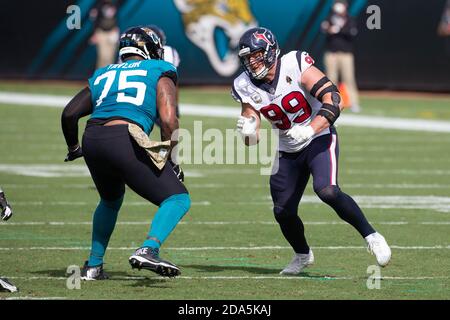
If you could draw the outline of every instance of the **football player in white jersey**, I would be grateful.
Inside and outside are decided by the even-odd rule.
[[[167,38],[165,33],[159,26],[155,25],[148,25],[150,26],[146,26],[149,28],[157,34],[160,39],[161,43],[163,46],[164,51],[164,55],[163,57],[164,61],[168,62],[175,66],[177,69],[181,61],[177,50],[173,47],[167,45]],[[177,83],[177,88],[176,93],[177,91],[176,102],[177,102],[176,107],[176,114],[178,118],[180,117],[179,110],[178,102],[179,100],[179,94],[178,85]],[[158,121],[157,124],[159,123]]]
[[[304,235],[304,226],[297,212],[299,204],[310,176],[312,174],[314,190],[321,200],[331,206],[342,219],[352,225],[366,241],[369,251],[376,256],[376,260],[381,267],[387,265],[391,257],[391,251],[384,237],[373,229],[354,200],[340,189],[337,181],[339,144],[334,123],[342,111],[341,99],[337,88],[320,70],[313,66],[314,61],[306,52],[292,51],[280,57],[278,43],[272,32],[265,28],[251,28],[243,34],[240,40],[238,54],[245,71],[234,80],[232,91],[233,97],[242,104],[242,112],[237,124],[237,128],[247,145],[259,142],[260,114],[264,116],[279,133],[279,169],[271,175],[270,186],[275,218],[279,225],[284,236],[293,248],[295,254],[291,262],[282,270],[281,274],[298,274],[306,267],[314,262],[313,253]]]

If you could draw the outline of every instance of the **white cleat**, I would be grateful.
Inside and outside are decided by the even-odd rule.
[[[314,256],[312,251],[311,248],[308,254],[295,254],[292,260],[280,273],[282,275],[295,275],[299,274],[302,270],[311,265],[314,263]]]
[[[391,258],[391,250],[383,236],[377,232],[375,232],[365,237],[368,246],[366,250],[376,257],[378,265],[382,267],[386,266],[389,262]]]

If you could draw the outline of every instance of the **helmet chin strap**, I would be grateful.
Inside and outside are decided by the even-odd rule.
[[[133,47],[125,47],[119,50],[119,57],[121,57],[126,54],[135,54],[140,56],[148,60],[150,59],[150,56],[141,50],[137,48]]]
[[[260,72],[256,74],[257,73],[252,72],[253,77],[258,80],[260,80],[264,78],[268,73],[269,70],[265,65]]]

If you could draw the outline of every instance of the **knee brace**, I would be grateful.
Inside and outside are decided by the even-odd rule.
[[[317,192],[316,190],[316,193],[320,199],[324,202],[328,204],[332,204],[336,202],[341,191],[340,188],[335,185],[331,185],[324,188]]]

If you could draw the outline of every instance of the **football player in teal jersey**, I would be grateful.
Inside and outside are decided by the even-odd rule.
[[[180,274],[180,269],[175,264],[161,259],[158,251],[166,239],[190,208],[190,198],[186,189],[182,182],[184,177],[180,167],[170,160],[160,169],[132,136],[129,127],[136,125],[148,135],[152,130],[155,120],[160,117],[161,129],[161,140],[165,141],[169,140],[172,147],[177,143],[176,139],[171,137],[178,128],[178,121],[175,110],[177,77],[176,68],[171,64],[163,61],[163,49],[159,38],[151,29],[143,27],[131,27],[120,36],[119,55],[122,63],[109,65],[95,71],[89,81],[89,85],[76,95],[64,109],[61,120],[63,131],[69,151],[65,161],[71,161],[83,156],[99,193],[100,201],[93,215],[92,244],[90,255],[83,268],[81,276],[85,280],[99,280],[108,278],[103,269],[103,260],[123,199],[126,185],[141,196],[159,207],[154,217],[147,237],[140,248],[128,259],[133,268],[144,268],[165,276],[173,277]],[[91,114],[86,126],[81,147],[78,141],[78,118]]]

